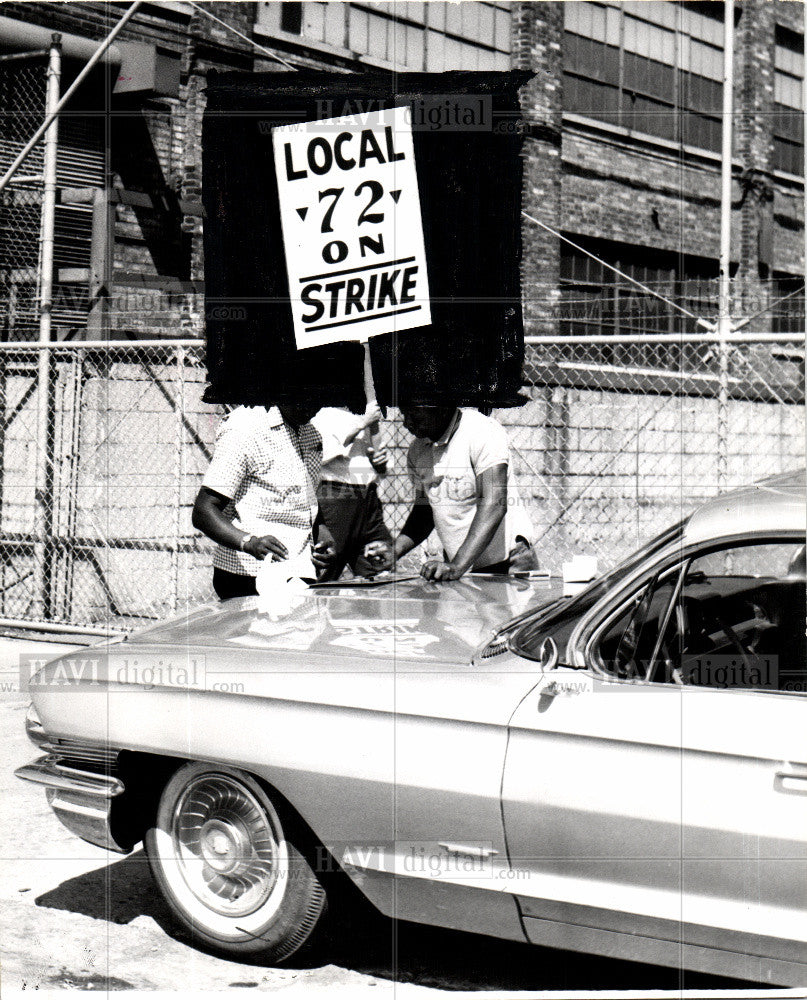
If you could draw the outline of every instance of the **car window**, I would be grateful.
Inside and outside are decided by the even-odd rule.
[[[669,605],[681,568],[660,579],[656,578],[633,597],[628,606],[610,626],[599,640],[599,660],[602,668],[624,679],[645,678],[649,670],[659,631],[663,626],[663,618]]]
[[[807,641],[805,634],[807,595],[805,588],[805,545],[791,542],[727,547],[693,557],[665,578],[652,581],[601,635],[598,650],[601,667],[621,677],[637,677],[651,681],[723,688],[754,688],[807,693]]]
[[[680,539],[685,521],[681,521],[654,538],[634,554],[626,561],[591,583],[579,595],[556,602],[548,609],[539,609],[522,624],[510,639],[510,647],[520,655],[530,659],[539,660],[544,639],[550,634],[562,651],[569,638],[583,615],[592,609],[597,602],[651,556],[676,540]]]

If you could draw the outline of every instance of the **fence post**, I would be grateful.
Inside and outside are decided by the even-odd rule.
[[[58,116],[54,116],[44,135],[43,196],[41,220],[40,257],[39,333],[40,348],[37,361],[37,460],[35,482],[36,519],[34,553],[34,601],[41,618],[51,618],[51,581],[53,553],[52,536],[54,494],[53,485],[53,454],[52,359],[49,347],[51,340],[51,316],[53,296],[53,270],[58,138]],[[61,54],[61,35],[53,34],[49,54],[46,94],[46,116],[52,115],[60,100]]]
[[[547,543],[558,549],[566,549],[569,545],[566,521],[564,515],[568,501],[569,475],[569,438],[570,422],[569,391],[562,386],[546,388],[546,417],[547,445],[544,466],[545,474],[550,484],[550,493],[555,499],[554,503],[550,502],[547,515],[548,524],[554,528],[551,536],[547,535]]]
[[[184,401],[185,353],[184,346],[177,346],[176,351],[176,431],[175,486],[175,501],[173,507],[173,537],[171,551],[171,607],[173,615],[179,612],[179,581],[180,525],[183,482],[184,448],[183,419],[185,410]]]

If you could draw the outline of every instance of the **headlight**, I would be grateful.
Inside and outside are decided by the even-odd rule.
[[[47,741],[47,738],[36,710],[32,702],[27,711],[25,719],[25,728],[26,734],[31,742],[39,748]]]

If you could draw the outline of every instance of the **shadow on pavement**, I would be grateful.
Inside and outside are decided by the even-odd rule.
[[[128,924],[137,917],[145,914],[155,919],[161,927],[170,923],[173,919],[168,908],[153,882],[145,853],[141,850],[105,866],[64,881],[58,887],[39,896],[35,901],[37,906],[67,911],[118,924]]]
[[[623,989],[713,989],[755,985],[734,980],[498,940],[493,938],[392,920],[377,913],[368,904],[352,899],[345,914],[341,911],[332,931],[314,949],[291,959],[289,967],[303,970],[330,964],[380,978],[450,990]],[[67,880],[35,900],[38,906],[76,913],[122,925],[142,915],[151,917],[168,936],[187,945],[195,943],[173,917],[152,880],[145,855],[142,850],[109,865]]]

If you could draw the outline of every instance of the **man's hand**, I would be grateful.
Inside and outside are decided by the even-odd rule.
[[[382,417],[382,412],[377,402],[373,401],[367,405],[366,409],[361,419],[365,428],[369,428],[381,421]]]
[[[464,574],[465,570],[451,561],[445,561],[437,559],[433,559],[425,562],[421,567],[420,574],[424,579],[432,581],[446,581],[457,580]]]
[[[393,556],[392,547],[386,542],[378,540],[366,544],[361,557],[357,562],[357,574],[364,576],[371,577],[376,574],[391,568],[393,564]]]
[[[272,535],[266,535],[265,536],[253,537],[248,543],[244,551],[258,560],[264,560],[267,556],[271,556],[271,561],[281,561],[288,558],[288,551],[285,545]]]
[[[367,446],[367,454],[373,468],[378,475],[385,475],[387,470],[389,457],[387,449],[383,447],[376,449],[370,445]]]
[[[330,567],[333,563],[336,557],[336,547],[332,536],[324,524],[320,524],[318,534],[318,539],[312,548],[312,561],[316,569],[318,578],[322,576]]]

